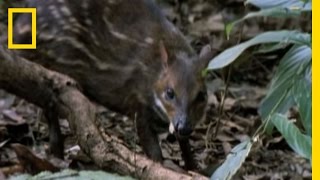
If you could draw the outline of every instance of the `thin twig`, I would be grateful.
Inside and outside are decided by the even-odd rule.
[[[222,97],[221,102],[219,106],[219,112],[218,112],[219,114],[215,130],[214,137],[215,138],[216,138],[219,131],[221,118],[224,105],[229,85],[230,77],[232,69],[232,65],[230,68],[229,66],[228,73],[226,79],[226,84]]]

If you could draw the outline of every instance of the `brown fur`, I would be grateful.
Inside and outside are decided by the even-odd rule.
[[[28,0],[29,7],[37,7],[38,11],[37,38],[37,50],[19,51],[25,57],[41,64],[46,67],[68,75],[77,80],[86,95],[95,101],[113,110],[130,115],[138,114],[137,124],[138,134],[143,148],[147,155],[157,161],[162,161],[162,156],[157,137],[157,130],[160,124],[165,124],[167,129],[170,122],[175,123],[180,121],[191,127],[203,116],[206,100],[199,101],[199,92],[205,92],[204,83],[200,73],[207,63],[207,59],[202,59],[197,56],[179,31],[167,20],[151,0],[133,0],[129,1],[119,0],[115,1],[105,0]],[[195,167],[193,161],[188,141],[181,137],[183,155],[188,169]],[[19,33],[18,29],[14,29],[16,43],[23,43],[29,38],[30,32]],[[154,95],[160,99],[166,110],[165,116],[159,115],[159,108],[155,103]],[[168,87],[172,88],[175,94],[175,101],[168,101],[164,95]],[[21,15],[16,22],[20,27],[26,25],[30,17]],[[183,129],[184,124],[180,124]]]

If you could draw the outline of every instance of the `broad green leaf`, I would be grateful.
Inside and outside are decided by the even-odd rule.
[[[290,37],[293,42],[294,40],[295,44],[301,44],[309,46],[311,48],[312,43],[311,40],[312,40],[310,34],[304,33],[296,33],[295,36]]]
[[[90,179],[99,180],[106,180],[104,179],[113,180],[134,180],[134,179],[130,177],[120,176],[116,174],[113,174],[101,171],[78,171],[66,169],[62,171],[54,173],[48,172],[42,172],[34,176],[29,175],[25,174],[17,176],[13,176],[8,179],[11,180],[33,180],[48,179],[71,180],[86,180]]]
[[[287,45],[282,43],[275,43],[271,44],[262,44],[256,52],[253,53],[268,53],[273,52],[277,50],[284,49],[286,46],[287,48]]]
[[[292,10],[286,9],[288,8],[274,7],[276,8],[265,9],[255,12],[253,12],[249,13],[242,18],[238,20],[233,22],[226,25],[226,33],[228,40],[232,30],[235,25],[245,20],[255,17],[260,17],[264,16],[271,17],[279,17],[283,18],[286,17],[299,16],[301,13],[301,11],[296,9]]]
[[[287,112],[289,108],[293,106],[295,102],[292,95],[292,89],[298,80],[305,77],[305,72],[311,65],[311,50],[308,46],[302,45],[295,45],[287,52],[281,60],[277,70],[274,76],[269,90],[265,98],[263,99],[259,109],[259,113],[263,119],[267,119],[268,116],[272,113],[283,113]],[[278,101],[284,97],[282,102]],[[275,107],[276,103],[279,106]]]
[[[249,3],[262,9],[265,9],[278,7],[292,9],[298,9],[306,11],[308,11],[312,10],[311,0],[306,1],[298,0],[248,0],[244,3],[247,4]]]
[[[281,86],[278,86],[270,90],[266,97],[263,100],[258,111],[263,120],[267,119],[268,117],[272,112],[272,111],[283,114],[287,112],[295,103],[290,90],[286,91],[285,88],[292,88],[288,86],[292,85],[289,83],[285,83],[287,84],[281,84]],[[283,100],[280,103],[279,100],[280,100],[282,96],[284,96]],[[275,106],[278,102],[278,107],[275,107]]]
[[[310,160],[311,160],[311,152],[312,146],[311,137],[306,135],[302,134],[298,128],[284,116],[280,114],[274,114],[272,117],[272,122],[278,130],[283,136],[286,140],[288,144],[295,152],[304,157]]]
[[[241,143],[234,147],[228,155],[224,163],[215,171],[211,177],[212,180],[228,180],[232,178],[232,177],[237,171],[241,166],[245,160],[251,150],[252,144],[251,140],[248,140]]]
[[[312,55],[311,48],[307,46],[303,45],[295,45],[287,52],[281,60],[276,74],[274,78],[274,84],[283,83],[291,79],[294,81],[295,79],[292,77],[296,76],[296,78],[300,78],[302,75],[304,78],[306,69],[311,66],[311,61]]]
[[[304,78],[302,78],[296,82],[293,89],[293,96],[298,107],[299,112],[302,120],[302,123],[306,131],[307,135],[311,136],[312,132],[312,120],[311,122],[312,115],[311,117],[312,110],[311,103],[312,105],[311,92],[311,81],[308,80]]]
[[[309,45],[311,41],[310,35],[305,33],[301,33],[297,31],[291,31],[283,30],[281,31],[273,31],[262,33],[251,39],[247,41],[227,49],[213,59],[211,61],[208,66],[208,70],[214,70],[223,68],[235,61],[246,49],[252,46],[264,43],[279,43],[277,42],[288,43],[305,44]]]

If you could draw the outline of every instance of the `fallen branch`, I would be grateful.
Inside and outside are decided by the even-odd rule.
[[[49,109],[54,104],[58,111],[58,115],[62,115],[68,119],[70,127],[77,138],[80,146],[84,152],[88,154],[96,164],[102,168],[117,172],[118,173],[132,176],[141,179],[209,179],[196,173],[190,174],[183,174],[165,168],[160,164],[154,162],[143,156],[131,151],[125,146],[115,136],[101,132],[97,125],[99,120],[96,115],[97,111],[95,106],[79,91],[74,80],[65,75],[49,70],[37,64],[24,59],[18,56],[12,51],[8,50],[2,45],[0,45],[0,88],[23,98],[30,102],[35,104],[45,109]]]

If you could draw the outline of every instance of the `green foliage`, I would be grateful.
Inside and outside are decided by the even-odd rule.
[[[251,4],[262,9],[279,8],[296,9],[300,9],[304,11],[312,11],[311,0],[248,0],[244,3],[247,4]]]
[[[87,179],[94,180],[106,180],[104,179],[113,180],[134,180],[133,178],[129,177],[123,177],[115,174],[111,174],[106,172],[100,171],[78,171],[66,169],[60,172],[55,173],[47,172],[42,172],[34,176],[33,176],[26,174],[21,175],[8,178],[10,179],[8,180],[37,180],[50,179],[69,180],[89,180]]]
[[[272,121],[272,122],[276,127],[282,134],[291,148],[300,155],[311,160],[311,152],[312,146],[311,137],[306,135],[302,133],[301,132],[294,123],[289,121],[284,115],[276,113],[271,117]]]
[[[245,160],[246,157],[250,151],[252,146],[252,143],[250,139],[239,144],[233,148],[227,157],[225,162],[217,169],[211,177],[211,179],[216,180],[230,180],[232,177],[241,166]]]
[[[294,99],[296,103],[301,117],[302,123],[306,132],[307,135],[312,136],[312,121],[311,123],[312,115],[312,109],[311,104],[312,106],[311,87],[311,79],[307,80],[303,79],[301,79],[296,82],[296,83],[293,90]],[[307,69],[307,73],[311,73],[311,69]],[[306,75],[311,78],[311,74],[310,76]]]
[[[227,49],[209,62],[207,70],[214,70],[223,68],[235,62],[244,51],[253,46],[264,45],[258,52],[269,52],[291,44],[294,44],[285,54],[281,60],[276,72],[274,75],[267,94],[265,98],[263,99],[259,108],[259,113],[264,121],[250,141],[251,142],[258,137],[260,133],[271,131],[275,127],[283,136],[289,145],[295,152],[311,161],[311,138],[312,131],[311,114],[312,110],[311,103],[311,88],[312,84],[311,80],[312,52],[311,48],[312,44],[311,39],[311,34],[295,31],[282,30],[278,31],[271,31],[262,33],[251,39]],[[311,12],[311,0],[247,0],[244,4],[251,4],[261,9],[256,12],[252,12],[243,17],[243,18],[226,25],[226,33],[228,39],[234,26],[248,19],[256,17],[273,17],[278,18],[299,16],[304,12]],[[250,147],[238,150],[240,151],[230,153],[225,161],[212,176],[212,179],[230,179],[235,172],[237,171],[249,152],[252,145],[251,143]],[[297,107],[300,116],[295,122],[288,120],[285,114],[291,107]],[[243,146],[248,142],[244,142],[235,147]],[[237,158],[238,163],[234,162]]]
[[[311,39],[310,35],[305,33],[301,33],[297,31],[290,31],[284,30],[282,31],[273,31],[267,32],[260,34],[253,38],[245,42],[239,44],[227,49],[212,60],[211,61],[208,66],[208,70],[214,70],[223,68],[229,65],[235,61],[245,50],[252,46],[264,43],[279,43],[286,44],[290,43],[311,45]]]
[[[235,25],[248,19],[256,17],[275,17],[279,18],[292,17],[301,15],[302,12],[311,11],[311,2],[310,0],[306,0],[306,2],[305,2],[301,0],[265,0],[264,1],[260,0],[248,0],[244,3],[246,4],[250,3],[262,9],[261,10],[256,12],[251,12],[246,15],[242,18],[226,25],[226,33],[228,40],[232,30]]]
[[[231,23],[227,24],[225,30],[226,28],[226,33],[228,40],[232,30],[235,25],[248,19],[255,17],[266,17],[264,16],[273,17],[284,17],[299,16],[301,13],[301,11],[296,9],[290,10],[283,8],[273,8],[269,9],[261,10],[260,11],[248,13],[247,15],[240,19]]]
[[[290,107],[298,103],[293,97],[297,97],[296,90],[301,83],[301,82],[308,81],[311,83],[311,76],[306,78],[306,74],[310,74],[311,58],[311,48],[305,45],[295,45],[289,50],[281,60],[278,69],[274,76],[269,89],[267,96],[263,100],[260,107],[259,112],[263,119],[267,119],[270,114],[275,113],[284,113],[288,111]],[[309,91],[299,93],[299,100],[304,96],[308,94],[311,95],[311,85]],[[308,121],[311,126],[311,118],[309,119],[304,121],[304,122]],[[284,100],[279,102],[279,100],[282,96]],[[269,124],[268,130],[272,129]],[[277,108],[274,104],[278,104]],[[311,98],[309,104],[311,105]],[[311,129],[309,129],[310,133],[311,135]],[[295,99],[298,100],[298,98]]]

